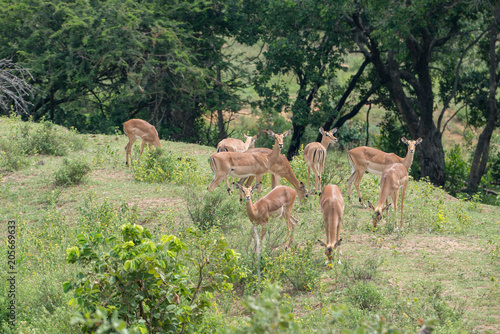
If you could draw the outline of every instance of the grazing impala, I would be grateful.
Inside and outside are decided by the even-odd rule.
[[[344,202],[342,194],[338,186],[334,185],[326,185],[323,190],[320,197],[320,204],[324,219],[326,234],[326,243],[320,240],[317,241],[325,248],[325,254],[327,257],[326,265],[333,260],[333,254],[336,249],[338,253],[338,263],[341,264],[340,257],[341,251],[340,253],[339,246],[341,245],[342,239],[340,239],[340,234],[344,209]]]
[[[337,142],[337,138],[334,137],[334,135],[337,131],[337,127],[329,131],[324,131],[322,127],[318,130],[323,136],[321,142],[317,142],[309,143],[305,148],[303,154],[308,167],[308,178],[307,183],[309,189],[310,170],[312,169],[315,176],[315,192],[321,192],[321,177],[324,167],[328,145],[331,143],[333,144]]]
[[[139,119],[131,119],[123,124],[123,129],[125,133],[128,137],[129,141],[125,148],[126,152],[126,166],[129,166],[129,154],[131,163],[132,163],[132,158],[131,153],[132,147],[136,139],[142,139],[141,148],[139,158],[141,157],[146,142],[150,148],[152,144],[158,148],[161,148],[161,146],[158,134],[154,126],[143,120]]]
[[[261,183],[257,183],[252,187],[244,187],[237,183],[233,183],[234,187],[243,192],[245,197],[247,214],[253,225],[253,231],[256,238],[256,248],[259,252],[259,240],[257,230],[258,225],[262,226],[260,241],[263,241],[266,231],[266,226],[271,216],[277,215],[278,218],[283,216],[287,222],[288,227],[288,231],[286,239],[290,236],[289,246],[293,241],[295,228],[297,221],[291,214],[296,196],[296,191],[292,188],[285,186],[279,186],[270,191],[268,194],[253,204],[252,201],[252,196],[253,190],[258,189],[261,185]]]
[[[380,185],[380,194],[376,208],[369,202],[369,207],[374,210],[373,219],[373,227],[376,228],[378,222],[382,216],[382,212],[387,211],[391,205],[394,205],[394,209],[397,210],[397,204],[400,188],[401,190],[401,219],[400,226],[403,227],[403,217],[404,199],[409,179],[407,167],[401,163],[395,163],[388,166],[387,167],[382,174]],[[388,204],[384,207],[384,202],[387,203],[389,195],[391,197],[392,203]]]
[[[265,132],[275,140],[274,148],[270,154],[265,154],[258,152],[251,153],[229,152],[221,152],[213,154],[210,158],[210,165],[213,172],[213,179],[209,185],[207,190],[211,191],[221,183],[226,178],[227,190],[231,194],[231,190],[229,187],[228,175],[238,178],[245,178],[250,176],[254,176],[265,173],[278,160],[283,143],[283,139],[291,133],[291,129],[283,134],[276,134],[272,131],[268,129]]]
[[[408,146],[408,149],[406,157],[402,158],[393,153],[386,153],[377,149],[365,146],[355,148],[349,151],[348,156],[348,161],[352,169],[352,173],[348,180],[348,197],[350,200],[351,192],[351,187],[353,180],[357,191],[360,203],[366,208],[361,197],[359,185],[365,172],[368,172],[377,175],[382,175],[386,167],[394,163],[400,163],[404,165],[407,170],[411,167],[413,160],[416,145],[420,144],[422,142],[422,138],[418,138],[417,140],[407,140],[404,136],[400,140]]]
[[[249,177],[246,182],[246,186],[249,187],[252,183],[254,179],[256,179],[256,183],[260,183],[265,173],[270,172],[271,176],[272,187],[273,189],[280,184],[281,178],[284,178],[290,182],[296,190],[299,198],[302,202],[308,195],[308,191],[303,183],[304,182],[299,182],[295,175],[287,158],[281,153],[276,163],[271,166],[269,170],[262,174],[257,175],[256,177],[252,176]],[[258,152],[268,154],[272,152],[272,150],[267,148],[254,148],[247,151],[246,153],[251,153]]]
[[[220,141],[217,146],[217,152],[244,152],[251,148],[254,148],[255,142],[258,136],[248,136],[243,134],[241,135],[245,138],[245,142],[239,139],[233,138],[227,138]]]

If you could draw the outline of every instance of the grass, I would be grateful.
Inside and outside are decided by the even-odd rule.
[[[342,238],[342,264],[328,268],[324,266],[324,249],[315,240],[325,238],[318,196],[312,196],[302,205],[296,201],[293,215],[299,220],[295,235],[295,246],[286,252],[280,247],[286,234],[286,224],[281,220],[270,221],[263,252],[266,261],[262,279],[281,284],[281,305],[294,316],[293,321],[305,332],[329,333],[354,328],[364,319],[373,319],[377,313],[404,332],[416,332],[420,326],[418,320],[437,319],[436,333],[495,333],[500,331],[500,218],[500,208],[457,200],[425,182],[411,181],[405,202],[404,229],[399,231],[393,229],[399,222],[399,212],[390,211],[388,217],[384,216],[376,231],[371,230],[371,212],[347,197],[346,182],[350,172],[343,152],[337,152],[335,146],[329,149],[325,179],[340,186],[346,201]],[[69,151],[65,157],[46,155],[29,156],[27,166],[16,171],[4,169],[0,172],[0,195],[1,239],[6,240],[7,232],[6,221],[14,218],[17,224],[17,310],[16,329],[7,326],[5,311],[0,312],[0,333],[80,333],[81,329],[68,321],[75,309],[68,304],[71,296],[62,292],[62,283],[75,273],[76,269],[65,263],[66,249],[75,244],[77,235],[91,222],[103,227],[109,219],[118,219],[124,209],[157,237],[162,234],[182,235],[186,228],[194,225],[187,208],[189,199],[196,195],[202,201],[207,195],[206,188],[213,176],[207,159],[215,149],[198,145],[163,141],[162,146],[168,152],[190,157],[198,170],[194,184],[140,182],[135,180],[133,168],[125,168],[126,135],[80,135],[85,145],[77,150]],[[251,225],[236,192],[230,198],[221,184],[215,191],[223,194],[221,208],[231,206],[237,210],[220,210],[227,215],[220,226],[230,246],[242,255],[240,267],[249,275],[231,290],[214,296],[200,332],[221,332],[222,328],[239,327],[249,323],[243,301],[258,290],[255,255],[248,241]],[[63,164],[64,159],[82,158],[91,163],[91,170],[84,182],[70,187],[54,186],[54,174]],[[378,197],[378,178],[367,173],[361,182],[362,196],[374,203]],[[0,118],[0,138],[6,138],[18,120]],[[8,300],[5,285],[0,285],[0,305],[5,306]],[[304,166],[292,164],[299,180],[303,180]],[[6,281],[6,258],[1,261],[0,280]],[[268,177],[263,185],[262,196],[271,189]],[[139,145],[135,144],[132,156],[137,160]],[[0,254],[6,254],[6,241],[0,245]],[[299,280],[310,276],[307,287]]]

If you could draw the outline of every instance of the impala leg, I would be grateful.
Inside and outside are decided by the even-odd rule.
[[[364,172],[362,173],[357,172],[356,174],[356,178],[354,182],[354,184],[356,188],[358,194],[359,202],[364,206],[362,207],[366,208],[366,206],[363,201],[360,192],[360,188],[359,186]]]
[[[400,225],[402,229],[403,227],[403,213],[404,203],[404,199],[406,191],[406,187],[403,187],[401,194],[401,220]]]
[[[356,171],[354,170],[351,175],[348,179],[347,185],[348,189],[348,199],[350,202],[351,193],[352,195],[351,188],[352,184],[356,176]]]
[[[341,230],[342,220],[339,220],[339,222],[337,226],[336,243],[338,242],[340,238],[340,234]],[[337,247],[338,259],[338,263],[340,266],[341,262],[340,257],[342,255],[342,251],[340,250],[340,246]]]
[[[129,166],[129,155],[130,157],[130,162],[132,165],[132,159],[131,150],[133,145],[135,141],[135,137],[132,138],[132,140],[129,136],[129,141],[125,148],[126,154],[126,166]]]
[[[146,144],[144,140],[142,140],[140,153],[139,158],[140,159],[142,155],[144,148],[145,144]]]

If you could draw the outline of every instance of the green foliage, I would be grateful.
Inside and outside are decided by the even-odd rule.
[[[71,151],[81,150],[84,145],[84,139],[73,129],[69,131],[61,127],[54,125],[52,122],[42,119],[40,123],[36,123],[31,120],[24,122],[17,117],[10,118],[2,118],[2,121],[9,122],[12,128],[10,135],[4,138],[0,138],[0,168],[5,168],[10,171],[18,170],[26,166],[29,162],[29,156],[41,154],[48,155],[62,156],[66,155]]]
[[[341,150],[346,150],[351,149],[358,146],[364,145],[366,138],[366,124],[359,120],[350,120],[343,125],[336,136],[337,136],[339,145]]]
[[[145,150],[140,160],[139,161],[135,161],[133,167],[134,177],[137,181],[153,183],[173,182],[179,184],[189,184],[200,180],[197,171],[196,161],[189,157],[180,155],[170,152],[158,150]]]
[[[320,272],[312,250],[313,246],[312,242],[308,241],[304,247],[294,245],[290,248],[277,254],[269,254],[263,251],[262,258],[262,275],[264,281],[273,282],[281,282],[282,285],[291,284],[294,290],[299,291],[313,291],[316,287],[319,281],[320,276]]]
[[[110,331],[122,334],[147,334],[148,332],[144,324],[134,325],[128,329],[126,322],[118,318],[118,313],[115,309],[112,316],[109,316],[108,311],[103,306],[98,306],[93,314],[90,313],[82,314],[81,313],[75,314],[71,320],[71,323],[81,325],[85,328],[93,328],[95,333],[107,333]]]
[[[446,154],[446,160],[445,164],[446,168],[446,179],[444,187],[451,195],[455,196],[466,187],[466,184],[470,170],[470,165],[464,157],[467,154],[461,148],[461,146],[457,144],[449,150]]]
[[[348,288],[347,299],[354,305],[359,308],[363,310],[374,310],[378,308],[383,301],[382,294],[378,291],[376,286],[372,283],[368,282],[359,282],[352,286]]]
[[[346,261],[342,267],[344,274],[348,277],[354,280],[360,280],[364,281],[373,279],[377,272],[378,267],[382,264],[382,260],[378,258],[369,258],[359,265],[355,265],[350,261]]]
[[[338,305],[334,307],[334,311],[332,323],[334,324],[338,324],[342,327],[350,327],[354,324],[356,325],[355,329],[351,329],[343,328],[340,333],[347,334],[400,334],[404,332],[394,328],[392,324],[388,322],[386,318],[377,314],[369,319],[363,319],[351,321],[353,310],[348,308],[346,305]]]
[[[234,198],[229,197],[225,190],[217,189],[211,192],[207,192],[200,196],[199,191],[191,187],[186,187],[185,196],[186,194],[186,204],[189,215],[195,225],[202,230],[206,230],[215,227],[221,227],[225,230],[234,219],[239,210],[238,205],[235,203]]]
[[[238,255],[230,249],[222,236],[214,233],[202,234],[194,230],[188,230],[189,234],[197,239],[197,248],[192,255],[187,252],[191,250],[183,241],[172,235],[162,235],[159,243],[153,241],[148,230],[137,224],[123,224],[119,235],[104,235],[100,233],[81,234],[77,236],[78,244],[67,249],[67,262],[91,270],[81,270],[69,281],[63,284],[65,293],[73,290],[74,297],[70,303],[78,307],[82,314],[74,318],[76,322],[89,317],[101,307],[104,307],[111,322],[119,318],[124,320],[127,326],[134,328],[146,327],[149,332],[166,331],[170,332],[178,331],[182,328],[193,329],[199,323],[206,308],[210,305],[207,298],[212,291],[227,287],[232,278],[239,279],[238,275],[234,276]],[[85,322],[84,330],[90,332],[96,329],[97,323]],[[190,277],[190,267],[194,270],[194,285]],[[209,267],[210,260],[216,263]]]
[[[246,325],[236,328],[233,326],[227,329],[224,333],[234,333],[238,334],[251,333],[269,333],[273,334],[284,333],[300,333],[301,330],[289,308],[282,306],[283,299],[280,295],[280,289],[278,284],[274,284],[268,283],[258,297],[247,297],[243,304],[247,311],[251,313],[249,321]]]
[[[91,170],[90,165],[85,161],[78,159],[70,160],[65,158],[62,165],[59,170],[56,171],[54,176],[55,178],[55,185],[60,186],[66,186],[75,185],[81,183],[87,175]]]

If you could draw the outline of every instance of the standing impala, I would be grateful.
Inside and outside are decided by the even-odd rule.
[[[393,153],[386,153],[377,149],[365,146],[358,147],[349,151],[348,156],[348,161],[352,169],[352,173],[348,180],[348,197],[350,200],[351,192],[351,187],[353,180],[357,191],[360,203],[366,208],[361,197],[359,185],[365,172],[368,172],[377,175],[382,175],[386,167],[394,163],[400,163],[404,165],[407,170],[411,167],[416,146],[422,142],[422,138],[418,138],[417,140],[407,140],[404,136],[400,140],[408,146],[408,149],[406,157],[402,158]]]
[[[139,160],[142,154],[146,142],[150,148],[152,144],[158,148],[161,148],[161,146],[158,134],[154,126],[143,120],[139,119],[131,119],[123,124],[123,129],[125,133],[128,137],[129,141],[125,148],[126,152],[126,166],[129,166],[129,154],[131,163],[132,163],[132,158],[131,153],[132,147],[136,139],[142,139],[141,149],[140,151]]]
[[[256,248],[259,252],[259,240],[257,230],[258,225],[262,226],[260,241],[263,241],[266,231],[266,225],[268,222],[270,217],[276,215],[279,217],[283,216],[287,222],[288,227],[288,231],[285,241],[290,236],[289,246],[293,241],[295,228],[298,221],[291,215],[296,195],[296,191],[292,188],[285,186],[279,186],[270,191],[268,194],[253,204],[252,201],[252,196],[253,190],[258,189],[261,185],[261,183],[257,183],[252,187],[244,187],[237,183],[233,183],[234,187],[243,192],[245,197],[247,214],[253,225],[253,231],[256,238]]]
[[[304,182],[299,182],[295,175],[287,158],[281,153],[276,163],[271,166],[269,170],[262,174],[257,175],[256,177],[252,176],[249,177],[246,182],[246,186],[249,187],[252,183],[255,177],[257,184],[261,182],[264,174],[269,172],[271,173],[271,180],[273,189],[280,184],[281,178],[284,178],[290,182],[296,190],[299,198],[302,202],[308,195],[308,191],[303,183]],[[258,152],[268,154],[272,152],[272,150],[267,148],[254,148],[249,150],[245,153],[251,153]]]
[[[250,176],[254,176],[265,173],[278,160],[283,144],[283,139],[291,133],[291,129],[282,134],[276,134],[268,128],[265,132],[275,140],[274,148],[270,154],[265,154],[258,152],[251,153],[229,152],[221,152],[213,154],[210,158],[210,165],[213,172],[213,179],[209,185],[207,190],[211,191],[226,178],[227,190],[231,194],[231,190],[229,187],[228,175],[238,178],[245,178]]]
[[[233,138],[227,138],[220,141],[217,146],[217,152],[244,152],[251,148],[254,148],[255,142],[258,136],[248,136],[243,134],[241,135],[245,138],[245,142],[239,139]]]
[[[324,219],[326,234],[326,243],[320,240],[317,241],[325,248],[325,254],[327,257],[326,265],[333,260],[333,254],[335,250],[337,250],[338,256],[338,263],[341,264],[340,257],[341,251],[340,253],[339,246],[341,245],[342,239],[340,239],[340,234],[344,209],[344,202],[342,194],[338,186],[334,185],[326,185],[323,190],[320,197],[320,204]]]
[[[305,148],[303,154],[308,167],[308,178],[307,183],[309,189],[310,171],[312,169],[315,176],[315,192],[321,192],[321,177],[324,167],[328,145],[331,143],[333,144],[337,142],[337,138],[333,136],[337,131],[337,127],[329,131],[325,131],[320,126],[319,131],[323,136],[321,142],[317,142],[309,143]]]
[[[400,226],[403,227],[403,217],[404,199],[409,179],[407,167],[401,163],[395,163],[388,166],[387,167],[382,174],[380,185],[380,194],[376,208],[369,202],[369,207],[374,210],[373,219],[373,227],[376,228],[378,222],[382,217],[382,212],[387,211],[391,205],[394,205],[394,209],[397,210],[397,205],[400,188],[401,190],[401,219]],[[387,204],[384,208],[384,202],[387,202],[390,195],[392,204]]]

